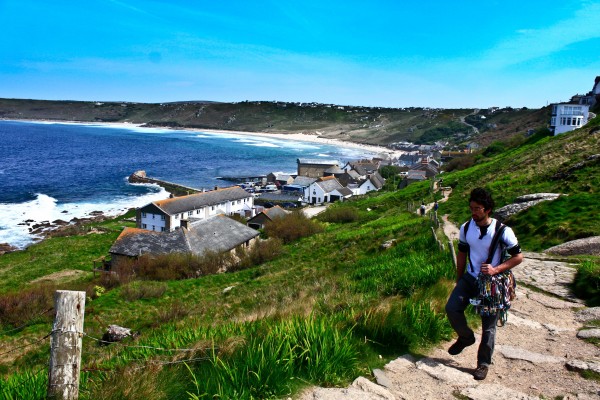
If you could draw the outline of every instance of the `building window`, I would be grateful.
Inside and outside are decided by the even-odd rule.
[[[175,219],[179,219],[179,215],[177,214],[175,214]]]
[[[164,232],[165,231],[165,227],[161,227],[161,232]]]
[[[144,218],[148,217],[147,216],[146,212],[142,212],[142,217]]]
[[[165,215],[161,215],[161,220],[164,221],[165,219]]]
[[[193,215],[193,211],[189,211],[188,214],[188,216],[192,216]]]
[[[152,231],[155,231],[156,230],[154,224],[152,227]]]
[[[142,224],[142,229],[147,229],[147,224]]]
[[[152,215],[152,219],[155,219],[155,214],[150,214]]]

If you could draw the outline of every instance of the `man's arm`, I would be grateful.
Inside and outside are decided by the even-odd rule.
[[[504,262],[495,267],[490,264],[482,264],[481,272],[485,274],[494,275],[511,269],[519,264],[523,261],[523,253],[519,253],[514,255],[510,258]]]
[[[457,284],[458,282],[463,275],[465,271],[467,255],[467,253],[460,251],[459,251],[457,255],[457,276],[456,280]]]

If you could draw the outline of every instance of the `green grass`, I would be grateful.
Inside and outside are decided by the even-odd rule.
[[[429,182],[413,184],[403,190],[369,194],[340,205],[341,210],[322,217],[322,231],[300,239],[291,238],[274,259],[257,266],[234,272],[189,279],[115,286],[87,274],[75,281],[59,283],[61,289],[88,288],[81,384],[81,399],[265,398],[285,398],[307,384],[342,385],[408,351],[417,354],[441,340],[449,339],[452,333],[442,309],[453,285],[453,270],[449,253],[440,252],[432,237],[429,220],[415,215],[415,205],[435,199]],[[519,195],[538,192],[560,192],[566,195],[556,201],[542,203],[509,219],[525,250],[536,250],[568,239],[600,234],[600,217],[593,207],[598,203],[599,165],[587,159],[599,149],[598,136],[582,130],[557,137],[533,137],[517,147],[491,151],[480,157],[471,169],[444,174],[444,184],[454,188],[451,198],[439,208],[458,223],[468,220],[467,195],[474,186],[491,188],[499,206],[510,203]],[[50,239],[25,250],[0,257],[0,295],[17,294],[37,288],[31,281],[54,272],[75,269],[89,272],[92,260],[106,254],[124,221],[106,222],[107,233]],[[32,344],[4,359],[0,366],[4,396],[20,397],[23,379],[31,379],[31,393],[44,393],[44,380],[30,375],[47,364],[48,342],[41,339],[52,329],[48,318],[31,318],[25,327],[13,331],[14,323],[1,325],[0,338],[7,350],[26,343]],[[592,304],[598,301],[598,263],[592,258],[582,264],[576,280],[577,291]],[[100,338],[110,323],[140,331],[139,338],[100,348],[94,338]],[[385,251],[381,245],[394,238],[396,244]]]

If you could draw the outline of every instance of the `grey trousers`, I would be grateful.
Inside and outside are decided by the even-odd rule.
[[[472,329],[468,327],[467,321],[464,312],[469,304],[469,299],[477,295],[477,280],[469,274],[465,272],[456,285],[450,296],[446,305],[446,311],[450,324],[458,335],[458,340],[468,344],[474,342],[474,333]],[[482,338],[477,355],[477,366],[483,365],[488,366],[491,364],[494,347],[498,314],[491,316],[482,316]]]

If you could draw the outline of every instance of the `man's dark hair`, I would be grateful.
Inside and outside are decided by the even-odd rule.
[[[469,202],[475,202],[482,205],[485,210],[493,210],[495,204],[491,194],[482,188],[476,188],[472,190],[470,195]]]

